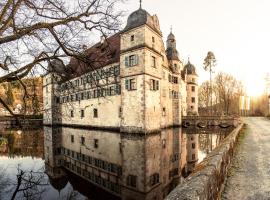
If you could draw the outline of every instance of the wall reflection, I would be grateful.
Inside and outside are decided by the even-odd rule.
[[[50,127],[44,127],[44,150],[46,171],[50,178],[52,185],[60,191],[64,188],[68,181],[82,193],[87,196],[91,196],[91,199],[99,199],[102,197],[88,194],[89,190],[75,186],[86,185],[94,190],[99,190],[101,187],[106,193],[100,192],[112,199],[117,197],[125,200],[146,199],[162,199],[185,177],[192,172],[197,163],[201,161],[226,135],[228,131],[214,130],[214,134],[209,134],[209,130],[205,129],[184,129],[176,128],[163,130],[159,133],[147,135],[143,135],[120,133],[104,131],[88,130],[76,129],[61,127],[54,128]]]

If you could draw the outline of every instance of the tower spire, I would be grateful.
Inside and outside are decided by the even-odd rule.
[[[140,10],[142,7],[142,0],[140,0]]]

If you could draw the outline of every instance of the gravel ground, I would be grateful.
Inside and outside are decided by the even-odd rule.
[[[270,120],[265,118],[244,118],[244,121],[247,125],[244,133],[240,139],[236,154],[233,160],[231,168],[229,171],[228,176],[222,196],[222,200],[270,200]]]

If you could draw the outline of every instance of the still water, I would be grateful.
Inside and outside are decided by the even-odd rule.
[[[129,134],[105,131],[77,129],[62,127],[45,127],[39,130],[0,130],[0,199],[6,200],[13,199],[37,199],[50,200],[67,199],[82,200],[86,199],[95,200],[107,199],[140,200],[161,200],[179,183],[192,172],[195,166],[224,139],[231,129],[196,129],[192,128],[184,129],[176,128],[163,130],[159,133],[145,135]]]

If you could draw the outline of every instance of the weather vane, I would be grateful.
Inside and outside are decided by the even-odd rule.
[[[172,24],[170,30],[172,34],[172,28],[173,30],[172,26]]]

